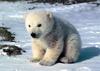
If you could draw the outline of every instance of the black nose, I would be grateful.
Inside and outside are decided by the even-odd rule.
[[[31,33],[31,36],[34,38],[36,38],[36,33]]]

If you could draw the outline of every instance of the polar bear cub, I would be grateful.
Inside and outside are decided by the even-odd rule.
[[[57,60],[59,60],[64,63],[72,63],[77,61],[80,53],[81,43],[80,35],[79,34],[75,28],[69,23],[67,21],[63,21],[61,18],[54,16],[52,12],[46,11],[33,11],[35,12],[28,13],[25,17],[25,25],[27,30],[31,36],[32,38],[32,60],[33,62],[37,62],[39,61],[41,65],[50,66],[55,64]]]

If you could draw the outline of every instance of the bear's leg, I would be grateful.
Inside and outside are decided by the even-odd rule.
[[[57,60],[61,52],[62,51],[58,50],[51,48],[52,49],[48,48],[44,57],[40,62],[40,64],[46,66],[50,66],[54,64],[55,64],[55,63]]]
[[[58,59],[63,49],[63,41],[57,41],[57,44],[53,47],[49,48],[51,47],[48,47],[45,54],[43,58],[40,62],[41,65],[48,66],[54,65]]]
[[[33,44],[32,47],[32,57],[31,62],[38,62],[39,61],[43,58],[45,51],[42,47],[35,44]]]
[[[62,57],[60,60],[61,62],[66,63],[73,63],[77,61],[79,56],[81,44],[81,42],[80,38],[78,34],[73,34],[69,35],[66,42],[65,41],[66,48],[65,53],[65,57]]]

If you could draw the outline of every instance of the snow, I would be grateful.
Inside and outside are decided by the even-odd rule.
[[[39,3],[32,4],[28,4],[25,2],[16,2],[12,3],[4,2],[0,2],[0,26],[6,26],[12,28],[8,30],[12,31],[16,36],[16,42],[6,42],[0,41],[0,44],[7,44],[19,46],[26,50],[26,54],[25,52],[24,54],[19,56],[13,57],[4,56],[0,55],[0,71],[100,71],[100,6],[96,7],[96,5],[94,4],[88,4],[86,3],[71,5],[66,6],[68,5],[56,4],[52,5],[45,3],[47,4]],[[24,20],[23,15],[28,12],[30,11],[39,10],[43,10],[41,9],[51,11],[56,15],[62,18],[62,19],[67,20],[74,25],[79,32],[81,36],[82,42],[82,48],[80,58],[78,62],[73,64],[66,64],[58,63],[53,66],[42,66],[37,63],[33,63],[29,62],[29,58],[30,59],[32,54],[31,49],[31,38],[29,34],[27,32],[24,25]],[[33,10],[27,10],[30,8],[34,8],[32,7],[37,7]]]

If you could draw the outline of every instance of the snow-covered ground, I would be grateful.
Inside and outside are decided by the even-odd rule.
[[[0,44],[7,44],[16,45],[21,47],[26,50],[26,54],[25,52],[24,54],[19,56],[13,57],[4,56],[0,55],[0,71],[100,71],[100,6],[96,7],[96,5],[90,4],[85,3],[76,5],[68,5],[70,6],[59,4],[52,5],[48,4],[42,4],[44,3],[39,4],[38,3],[32,4],[28,4],[25,2],[18,2],[12,3],[4,2],[0,2],[0,26],[6,26],[11,28],[12,29],[8,29],[16,34],[16,42],[0,42]],[[76,27],[80,34],[82,39],[82,48],[80,58],[78,62],[73,64],[66,64],[58,63],[53,66],[49,67],[50,66],[42,66],[37,63],[33,63],[29,62],[29,60],[32,54],[31,53],[31,38],[27,32],[25,28],[24,23],[23,14],[24,14],[29,11],[30,8],[36,8],[33,10],[42,9],[52,11],[54,14],[64,19],[69,21],[70,22]]]

